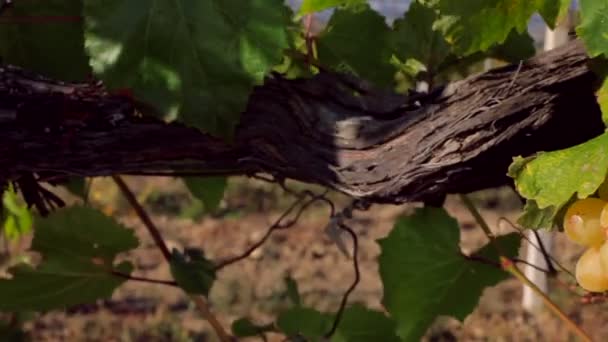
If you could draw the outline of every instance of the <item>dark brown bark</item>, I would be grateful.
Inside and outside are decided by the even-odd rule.
[[[55,174],[97,176],[119,173],[198,172],[209,174],[248,174],[263,172],[327,186],[355,197],[381,203],[400,203],[408,201],[431,200],[446,193],[467,192],[507,183],[506,170],[513,156],[531,154],[537,151],[559,149],[582,142],[602,132],[603,127],[594,94],[596,79],[587,66],[588,59],[580,42],[573,43],[516,65],[500,68],[456,82],[418,98],[381,93],[353,78],[325,73],[308,80],[287,80],[275,75],[254,90],[237,130],[234,142],[228,143],[179,124],[167,124],[159,120],[134,116],[134,107],[127,97],[109,95],[96,85],[78,85],[57,83],[7,66],[0,70],[0,176],[13,181],[24,174]]]

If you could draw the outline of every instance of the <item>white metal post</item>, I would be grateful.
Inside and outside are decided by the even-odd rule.
[[[544,50],[547,51],[552,49],[567,42],[569,38],[568,33],[572,21],[571,18],[572,12],[570,15],[559,23],[554,30],[550,30],[547,26],[545,33]],[[531,266],[525,264],[524,269],[524,274],[543,292],[547,293],[548,287],[547,275]],[[524,286],[523,290],[522,305],[525,310],[531,312],[535,311],[542,306],[542,300],[528,286]],[[526,262],[546,270],[548,267],[544,256],[541,251],[530,244],[526,244]],[[551,252],[553,241],[553,236],[551,232],[543,230],[538,231],[539,242],[533,231],[527,234],[528,238],[534,245],[539,246],[541,242],[548,254]]]

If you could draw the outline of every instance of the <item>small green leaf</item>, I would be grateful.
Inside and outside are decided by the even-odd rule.
[[[12,6],[4,11],[0,18],[0,58],[3,62],[20,66],[46,75],[51,77],[69,81],[80,81],[86,79],[90,71],[84,48],[83,30],[81,18],[82,0],[30,0],[28,1],[13,1]]]
[[[301,306],[301,300],[298,288],[298,285],[296,281],[292,278],[288,276],[285,279],[286,288],[286,292],[288,297],[291,301],[293,305],[297,306]]]
[[[32,228],[33,220],[32,215],[26,203],[22,202],[12,186],[4,191],[2,199],[5,219],[3,228],[5,236],[10,240],[13,240],[22,236],[30,232]]]
[[[380,312],[368,309],[362,305],[356,304],[345,309],[345,310],[336,332],[331,339],[332,342],[366,342],[371,341],[396,342],[401,341],[396,334],[396,323],[384,314]]]
[[[484,288],[496,284],[508,276],[500,267],[498,257],[492,246],[486,246],[475,254],[497,264],[497,267],[469,259],[462,254],[459,247],[459,228],[457,222],[442,209],[432,208],[424,208],[416,211],[412,216],[399,219],[388,237],[379,241],[381,249],[380,261],[380,273],[384,288],[383,302],[392,317],[397,323],[397,333],[403,341],[418,341],[435,318],[440,315],[449,315],[462,320],[474,309]],[[502,249],[510,256],[516,255],[520,238],[515,233],[496,239]]]
[[[396,70],[390,62],[392,54],[392,32],[381,15],[364,5],[362,9],[339,9],[333,15],[325,30],[318,38],[318,58],[322,64],[340,71],[350,73],[373,82],[378,85],[385,86],[392,84]]]
[[[281,61],[284,49],[288,47],[287,29],[291,13],[282,0],[219,0],[197,1],[175,0],[106,0],[106,1],[84,1],[86,44],[94,71],[112,88],[132,88],[136,96],[160,109],[176,111],[179,120],[211,133],[230,135],[254,85],[262,82],[265,74]]]
[[[186,292],[190,294],[202,294],[207,296],[216,278],[214,266],[212,262],[206,259],[202,251],[197,249],[186,249],[183,254],[176,250],[173,250],[170,265],[170,269],[173,277],[180,287]]]
[[[227,184],[227,179],[224,177],[208,177],[200,178],[188,177],[183,179],[184,181],[193,196],[202,201],[204,206],[207,211],[212,212],[217,209],[224,195]]]
[[[366,2],[364,0],[303,0],[300,10],[300,14],[306,14],[321,11],[330,8],[345,5],[358,5]]]
[[[535,158],[523,163],[519,161],[517,167],[511,167],[510,176],[514,178],[517,190],[524,197],[531,200],[535,200],[539,208],[543,209],[551,206],[560,207],[576,194],[580,198],[584,198],[594,193],[605,178],[608,167],[608,132],[601,135],[582,144],[562,150],[538,154]]]
[[[577,28],[577,32],[584,42],[587,48],[587,51],[591,57],[595,57],[601,54],[608,56],[608,2],[595,0],[580,0],[579,4],[581,17],[581,23]]]
[[[234,335],[238,337],[248,337],[257,336],[266,332],[274,331],[274,327],[273,324],[263,325],[256,325],[250,320],[246,318],[240,318],[232,323],[231,330]]]
[[[322,313],[310,308],[298,307],[294,307],[280,314],[277,320],[277,325],[281,332],[288,336],[295,336],[299,335],[309,339],[316,340],[322,337],[331,327],[333,316],[328,314]]]

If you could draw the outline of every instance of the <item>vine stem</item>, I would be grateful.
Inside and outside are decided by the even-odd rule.
[[[584,341],[592,342],[591,337],[584,331],[563,312],[556,303],[551,300],[546,294],[524,275],[510,259],[503,256],[500,256],[501,265],[503,269],[512,275],[524,284],[532,289],[535,294],[542,298],[543,302],[578,336]]]
[[[170,286],[178,287],[178,284],[174,281],[163,280],[146,278],[145,277],[133,276],[132,275],[113,270],[109,272],[113,275],[124,278],[124,279],[155,284],[165,285]]]
[[[500,251],[500,247],[496,241],[495,237],[490,228],[468,196],[461,194],[460,197],[463,202],[490,241],[492,243],[499,253],[500,257],[501,268],[513,276],[525,285],[531,288],[534,293],[540,297],[543,301],[571,330],[575,334],[583,341],[593,342],[592,341],[591,337],[584,331],[563,312],[556,303],[552,301],[549,297],[522,273],[512,260],[505,256],[505,254]]]
[[[515,224],[505,217],[501,217],[500,220],[505,222],[510,225],[513,229],[517,230],[517,231],[522,238],[527,241],[527,243],[542,253],[543,253],[541,247],[531,240],[524,232],[525,229]],[[573,279],[575,279],[575,275],[551,255],[548,252],[546,255],[551,265],[557,266],[558,270],[565,273]],[[555,273],[559,272],[555,268]],[[541,240],[536,240],[539,241]]]
[[[344,224],[340,224],[340,229],[350,234],[353,242],[353,265],[354,273],[355,277],[352,283],[346,291],[343,296],[338,310],[333,321],[332,325],[330,329],[324,336],[325,338],[329,339],[333,336],[337,329],[341,321],[350,295],[356,288],[360,281],[360,271],[358,261],[358,238],[355,232],[349,227]]]
[[[122,193],[133,208],[140,219],[144,224],[157,246],[159,248],[167,262],[171,263],[171,254],[159,231],[143,207],[140,205],[135,196],[128,186],[120,176],[114,175],[112,177]],[[189,298],[194,302],[204,319],[208,321],[214,330],[221,342],[230,342],[234,340],[227,334],[217,318],[215,316],[210,310],[207,302],[204,297],[188,294]]]
[[[495,236],[491,230],[491,229],[487,223],[483,218],[478,210],[474,204],[468,196],[464,194],[459,194],[460,198],[467,209],[471,213],[475,220],[479,225],[490,242],[501,256],[505,254],[501,252],[501,248],[495,240]]]

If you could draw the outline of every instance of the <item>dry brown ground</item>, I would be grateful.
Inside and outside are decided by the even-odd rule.
[[[328,211],[320,205],[308,211],[293,228],[275,233],[268,242],[247,259],[222,270],[210,296],[213,308],[227,328],[237,317],[248,316],[260,322],[268,322],[289,303],[284,292],[284,277],[288,275],[297,279],[304,303],[322,310],[334,310],[353,277],[352,264],[328,239],[323,232]],[[40,316],[25,326],[34,341],[214,341],[215,337],[184,296],[176,289],[145,283],[130,282],[118,289],[110,300]],[[153,213],[155,220],[170,245],[176,247],[202,247],[211,259],[236,255],[262,236],[272,220],[277,217],[291,199],[257,183],[239,181],[231,187],[224,206],[238,208],[239,217],[214,218],[207,216],[197,221],[177,215],[190,202],[181,184],[173,180],[130,180]],[[522,287],[516,280],[508,280],[495,287],[486,290],[477,309],[463,323],[449,318],[440,318],[427,333],[426,341],[574,341],[563,323],[545,309],[533,314],[523,313],[520,302]],[[377,271],[378,246],[375,241],[388,233],[396,217],[410,209],[405,206],[375,206],[368,212],[356,216],[353,227],[359,235],[362,278],[350,302],[364,302],[373,307],[379,307],[382,292]],[[103,181],[94,187],[93,200],[100,207],[119,216],[124,224],[134,228],[141,240],[141,248],[126,256],[135,263],[137,275],[161,279],[169,278],[169,270],[139,221],[116,197],[115,191],[109,183]],[[550,295],[566,312],[598,341],[608,339],[608,304],[585,305],[559,282],[553,282]],[[498,233],[509,232],[508,225],[497,226],[500,217],[516,218],[519,210],[510,191],[494,191],[476,196],[483,208],[483,214]],[[485,244],[485,238],[455,198],[448,198],[445,208],[461,222],[462,246],[466,252]],[[554,255],[571,269],[580,250],[558,233]]]

